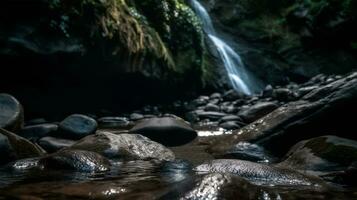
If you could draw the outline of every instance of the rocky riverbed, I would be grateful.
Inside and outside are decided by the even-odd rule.
[[[0,199],[251,199],[357,199],[357,140],[355,124],[355,116],[357,109],[357,73],[352,73],[344,76],[319,75],[302,84],[291,83],[287,85],[273,87],[268,85],[261,94],[247,96],[231,91],[202,96],[190,101],[176,101],[169,105],[150,106],[125,114],[73,114],[59,121],[48,121],[44,119],[26,119],[26,110],[17,99],[9,94],[0,94]]]

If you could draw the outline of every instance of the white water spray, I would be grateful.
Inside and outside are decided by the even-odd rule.
[[[217,50],[227,72],[232,86],[235,90],[239,92],[243,92],[244,94],[251,95],[256,87],[257,87],[252,80],[252,79],[246,70],[240,56],[228,45],[224,41],[218,37],[216,33],[211,19],[208,13],[204,7],[196,0],[190,0],[194,10],[201,20],[202,21],[204,30],[215,46]]]

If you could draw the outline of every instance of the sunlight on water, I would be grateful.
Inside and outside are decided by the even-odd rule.
[[[203,24],[204,29],[210,39],[211,39],[217,50],[226,70],[232,86],[236,91],[244,93],[244,94],[251,95],[256,88],[256,84],[252,81],[250,76],[246,70],[241,58],[232,48],[216,35],[211,18],[205,8],[196,0],[192,0],[191,3],[196,13],[200,18]]]

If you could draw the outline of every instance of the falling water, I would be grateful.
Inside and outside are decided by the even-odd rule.
[[[244,65],[239,55],[228,45],[224,41],[218,37],[216,33],[211,19],[208,13],[204,7],[196,0],[191,0],[191,3],[196,13],[200,18],[203,24],[204,30],[215,46],[218,52],[228,74],[228,76],[232,86],[236,91],[243,92],[244,94],[251,95],[255,89],[257,87],[252,79],[246,70]]]

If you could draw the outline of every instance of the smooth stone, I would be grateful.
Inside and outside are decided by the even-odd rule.
[[[221,111],[226,113],[233,114],[237,113],[238,112],[238,108],[234,106],[221,106]]]
[[[66,148],[71,146],[76,143],[74,142],[76,141],[72,140],[59,138],[49,137],[42,137],[38,142],[39,145],[48,152],[51,153],[55,152],[64,148]]]
[[[219,112],[220,111],[220,107],[216,105],[212,104],[207,104],[204,108],[205,111],[210,111]]]
[[[97,133],[93,135],[88,136],[79,141],[75,144],[69,148],[74,149],[86,150],[96,152],[100,154],[109,158],[139,159],[143,160],[149,159],[168,160],[172,160],[176,158],[172,151],[167,148],[159,143],[155,142],[144,136],[136,134],[118,134],[118,135],[108,132],[101,131],[97,131]]]
[[[245,95],[243,94],[241,94],[234,90],[230,90],[226,92],[225,92],[222,97],[223,97],[224,100],[228,101],[232,101],[245,97]]]
[[[137,121],[143,119],[144,119],[144,115],[137,113],[132,113],[129,118],[131,119],[129,120]]]
[[[235,145],[232,149],[228,150],[224,155],[213,155],[217,158],[234,159],[253,161],[254,162],[267,163],[275,160],[265,149],[261,147],[256,144],[254,144],[247,142],[239,142],[239,143]]]
[[[333,171],[344,170],[348,168],[353,162],[357,161],[357,141],[347,139],[329,135],[313,138],[308,140],[302,141],[293,146],[287,154],[284,161],[279,164],[280,166],[289,167],[303,171]]]
[[[221,123],[232,121],[242,121],[242,120],[239,116],[235,115],[228,115],[223,117],[218,121]]]
[[[210,95],[210,99],[219,99],[223,96],[219,93],[214,93]]]
[[[263,97],[271,97],[273,93],[273,87],[271,85],[267,85],[263,91],[262,94]]]
[[[0,128],[2,128],[6,129],[10,131],[14,131],[15,132],[22,128],[22,127],[24,123],[24,116],[23,109],[21,105],[17,99],[12,96],[8,94],[1,93],[0,96]]]
[[[261,102],[252,106],[247,109],[243,110],[240,113],[239,111],[239,115],[244,121],[249,123],[259,119],[260,118],[268,114],[277,108],[278,108],[278,105],[276,103],[270,102]]]
[[[293,91],[289,90],[291,89],[285,88],[276,88],[278,89],[274,89],[273,92],[272,97],[280,101],[286,102],[296,99],[296,97],[294,95]]]
[[[204,119],[217,120],[225,116],[226,114],[221,112],[205,111],[202,112],[200,111],[198,112],[197,113],[198,116],[201,120]]]
[[[182,194],[182,192],[177,192],[182,195],[179,199],[192,200],[199,200],[204,199],[211,200],[226,199],[224,200],[233,199],[260,199],[259,192],[260,194],[258,187],[239,177],[228,174],[213,173],[198,177],[195,181],[196,184],[191,187],[190,190]]]
[[[89,135],[94,134],[98,126],[96,120],[93,119],[85,115],[78,114],[74,114],[69,116],[62,121],[59,126],[59,135],[53,135],[56,136],[61,137],[69,139],[80,139],[84,137]]]
[[[57,124],[53,124],[48,123],[44,124],[41,124],[26,126],[22,129],[19,131],[18,135],[30,140],[31,141],[36,141],[41,138],[44,137],[48,136],[58,130],[58,126]]]
[[[168,117],[164,117],[160,118],[153,118],[146,120],[142,120],[131,129],[130,130],[131,133],[135,133],[140,134],[149,138],[166,146],[177,146],[185,144],[190,142],[197,137],[197,131],[193,130],[189,124],[184,121]]]
[[[98,119],[98,123],[100,128],[122,128],[120,129],[128,128],[130,124],[130,122],[127,118],[123,117],[103,117]]]
[[[241,125],[238,123],[234,121],[227,121],[229,122],[224,122],[218,125],[221,127],[227,130],[235,130],[241,128]]]
[[[42,148],[19,136],[11,132],[4,129],[0,128],[0,133],[2,142],[1,143],[1,147],[4,151],[9,153],[10,154],[1,153],[1,155],[5,157],[4,159],[0,159],[1,160],[12,161],[10,160],[28,158],[42,156],[45,152]],[[7,140],[5,138],[6,136]]]
[[[60,169],[67,170],[72,170],[80,172],[104,172],[110,170],[111,163],[104,157],[97,153],[88,151],[80,150],[63,150],[56,153],[52,154],[40,159],[40,164],[44,166],[45,169],[52,169],[56,170]]]
[[[200,165],[195,168],[195,171],[199,172],[220,173],[228,173],[237,175],[250,181],[256,183],[266,185],[282,185],[286,186],[290,185],[311,186],[322,186],[323,183],[318,177],[308,176],[298,172],[290,169],[271,166],[264,164],[247,161],[231,159],[220,159],[216,160],[209,161]]]

